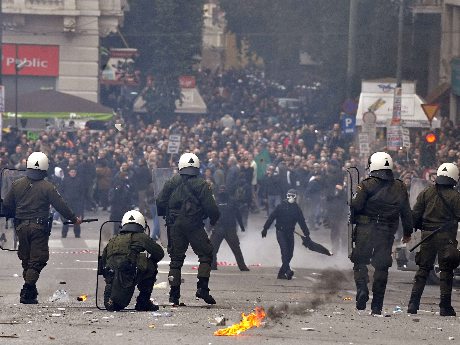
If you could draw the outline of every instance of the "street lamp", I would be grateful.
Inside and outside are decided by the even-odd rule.
[[[19,129],[18,124],[18,75],[19,71],[23,69],[26,66],[27,62],[26,60],[21,61],[17,56],[17,52],[18,48],[16,44],[16,48],[15,69],[15,125],[16,129]]]

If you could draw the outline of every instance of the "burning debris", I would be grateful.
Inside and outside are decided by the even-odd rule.
[[[233,336],[238,335],[247,330],[254,327],[259,327],[266,315],[264,308],[260,307],[256,307],[255,312],[249,313],[251,314],[246,315],[242,312],[242,321],[239,323],[226,328],[217,330],[214,334],[216,336]]]
[[[77,297],[77,300],[80,301],[86,301],[88,297],[86,294],[84,294],[82,295]]]

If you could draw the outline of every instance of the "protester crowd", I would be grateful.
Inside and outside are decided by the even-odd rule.
[[[110,219],[120,219],[124,212],[137,205],[149,218],[155,215],[152,179],[159,168],[175,169],[179,155],[167,154],[168,139],[171,134],[179,134],[181,138],[180,152],[191,151],[201,159],[201,172],[215,189],[224,184],[229,194],[239,204],[246,227],[249,212],[271,212],[291,187],[299,191],[300,203],[313,230],[323,223],[325,213],[339,210],[346,217],[346,198],[345,169],[350,166],[364,166],[367,158],[360,156],[352,135],[343,135],[338,114],[334,121],[323,121],[311,94],[305,94],[305,88],[290,87],[283,90],[283,96],[303,99],[300,106],[291,108],[279,106],[280,86],[265,79],[262,75],[244,70],[219,73],[201,72],[196,82],[208,108],[208,115],[192,118],[185,115],[167,123],[158,120],[150,121],[143,115],[117,115],[112,122],[124,122],[123,129],[119,132],[113,125],[102,131],[83,129],[67,132],[51,129],[41,132],[38,140],[28,139],[26,133],[18,133],[13,129],[4,134],[0,149],[1,167],[25,168],[26,157],[33,151],[40,151],[48,155],[51,162],[49,175],[79,215],[96,207],[110,211]],[[424,177],[426,168],[420,164],[424,131],[411,131],[412,147],[393,154],[396,174],[409,185],[411,177]],[[460,162],[459,126],[455,127],[444,118],[438,136],[437,162],[433,162],[432,168],[440,162]]]

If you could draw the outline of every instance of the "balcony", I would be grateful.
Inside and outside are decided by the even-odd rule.
[[[441,14],[442,10],[443,0],[415,0],[413,7],[412,5],[412,10],[414,14]]]

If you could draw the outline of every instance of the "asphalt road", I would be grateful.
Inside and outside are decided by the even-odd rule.
[[[183,301],[187,306],[176,309],[167,305],[169,289],[165,288],[168,268],[167,256],[160,266],[155,289],[152,297],[161,306],[159,314],[127,311],[112,313],[96,309],[96,268],[99,225],[108,218],[107,212],[87,215],[100,217],[98,224],[84,224],[81,239],[74,239],[71,231],[68,238],[61,240],[59,227],[54,229],[50,241],[51,257],[38,282],[39,305],[19,305],[19,292],[23,283],[20,262],[15,253],[1,251],[0,276],[0,344],[9,344],[132,344],[266,344],[458,344],[460,340],[460,317],[443,318],[438,315],[438,286],[426,286],[419,315],[410,316],[405,313],[414,272],[391,271],[385,302],[385,317],[371,317],[368,310],[359,313],[354,307],[354,287],[350,262],[345,255],[325,256],[309,252],[297,241],[293,263],[295,280],[281,281],[276,279],[280,257],[273,229],[263,241],[259,235],[264,218],[258,214],[250,220],[248,231],[240,236],[243,253],[251,272],[240,272],[234,265],[234,260],[227,245],[223,243],[218,260],[223,264],[212,274],[210,286],[218,305],[210,307],[194,299],[197,257],[189,253],[183,271]],[[236,337],[217,337],[212,334],[221,327],[215,325],[214,317],[225,316],[228,325],[239,322],[242,314],[251,312],[257,306],[263,306],[268,315],[261,327],[252,329]],[[48,302],[57,289],[65,289],[70,299],[65,302]],[[327,234],[323,229],[312,234],[312,238],[328,245]],[[453,305],[460,312],[460,296],[457,285],[453,298]],[[77,301],[77,296],[87,293],[88,299],[83,302]],[[398,305],[403,311],[397,311]]]

